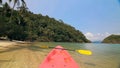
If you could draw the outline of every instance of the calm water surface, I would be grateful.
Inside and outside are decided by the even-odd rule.
[[[64,48],[73,49],[88,49],[92,51],[94,53],[90,56],[84,55],[82,55],[76,52],[69,51],[69,52],[71,55],[75,60],[81,68],[120,68],[120,44],[99,44],[101,43],[97,44],[89,43],[84,44],[78,43],[63,43],[47,42],[42,42],[34,44],[39,46],[43,45],[46,45],[54,47],[57,45],[60,45],[64,47]]]

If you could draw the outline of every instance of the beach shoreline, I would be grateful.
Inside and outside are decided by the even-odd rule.
[[[2,40],[0,40],[0,51],[4,51],[10,49],[11,48],[15,48],[17,46],[27,46],[28,44],[32,44],[30,42],[22,41],[15,41],[17,40],[12,41]]]
[[[9,46],[16,45],[17,43],[13,41],[4,41],[0,40],[0,47],[4,47]]]
[[[23,41],[19,41],[15,40],[11,41],[4,40],[0,40],[0,46],[7,46],[20,44],[30,44],[32,42]]]

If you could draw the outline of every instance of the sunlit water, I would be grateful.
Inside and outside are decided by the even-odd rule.
[[[55,47],[56,45],[60,45],[64,47],[64,48],[71,49],[76,49],[74,50],[81,49],[88,49],[92,51],[94,53],[90,56],[84,55],[82,55],[74,51],[73,53],[73,51],[69,51],[69,52],[71,55],[75,60],[81,68],[120,68],[120,44],[99,44],[101,43],[97,44],[89,43],[84,44],[78,43],[63,43],[47,42],[42,42],[34,44],[35,45],[41,46],[46,45],[51,47]]]

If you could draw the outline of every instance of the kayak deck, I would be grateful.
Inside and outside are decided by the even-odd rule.
[[[56,46],[48,55],[42,63],[39,68],[79,68],[77,64],[70,55],[64,48],[60,46]]]

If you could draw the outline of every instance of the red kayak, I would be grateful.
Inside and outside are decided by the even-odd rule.
[[[41,64],[39,68],[80,68],[70,55],[64,48],[60,46],[56,46],[48,55],[45,59]]]

